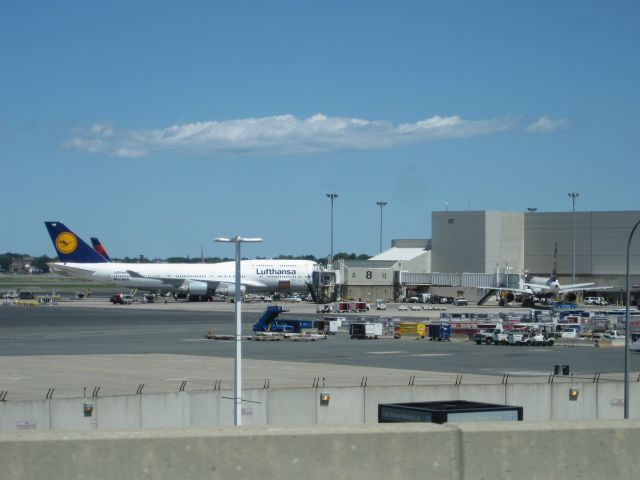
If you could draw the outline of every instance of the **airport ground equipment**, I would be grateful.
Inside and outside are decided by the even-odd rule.
[[[427,325],[423,323],[417,322],[401,322],[396,324],[394,328],[394,338],[398,339],[404,336],[412,336],[420,338],[425,338],[427,329]]]
[[[350,310],[350,303],[348,302],[337,302],[337,303],[334,309],[339,313],[348,313]]]
[[[452,329],[450,325],[441,323],[433,323],[428,325],[428,335],[430,341],[434,340],[441,341],[449,341],[451,336]]]
[[[305,330],[313,329],[313,321],[309,320],[283,319],[278,318],[279,314],[286,311],[279,305],[273,305],[268,307],[253,327],[253,331],[258,332],[270,332],[293,333],[301,333]]]
[[[369,311],[370,308],[367,302],[361,301],[351,301],[350,304],[350,310],[351,312],[362,313],[368,311]]]
[[[508,336],[508,341],[509,345],[526,346],[530,345],[530,337],[528,332],[522,331],[511,331]]]
[[[349,329],[349,334],[352,339],[376,339],[382,336],[382,323],[362,322],[356,322],[350,324]]]
[[[493,334],[495,329],[485,329],[487,330],[482,330],[474,335],[474,339],[475,343],[479,345],[484,343],[488,345],[492,344],[493,342]]]
[[[554,341],[553,337],[546,336],[541,331],[530,336],[530,345],[535,346],[554,346]]]

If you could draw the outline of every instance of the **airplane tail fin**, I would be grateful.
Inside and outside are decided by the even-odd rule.
[[[552,269],[550,277],[552,281],[556,281],[557,279],[557,257],[558,245],[556,242],[555,245],[553,258],[552,265]]]
[[[103,263],[107,262],[106,258],[101,255],[68,228],[63,223],[55,221],[45,222],[45,224],[57,254],[61,262],[84,263]]]
[[[106,250],[99,240],[95,237],[91,237],[91,242],[94,249],[97,252],[102,256],[108,261],[111,262],[111,259],[107,253]]]

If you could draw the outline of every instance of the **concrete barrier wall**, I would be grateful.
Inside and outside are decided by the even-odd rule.
[[[549,384],[507,384],[505,390],[505,403],[509,405],[526,406],[523,413],[525,421],[547,421],[551,420],[551,389]]]
[[[422,424],[398,424],[289,428],[259,427],[118,431],[22,432],[0,434],[0,464],[6,477],[15,480],[63,480],[87,478],[114,479],[131,478],[176,479],[252,479],[259,478],[336,480],[434,478],[445,480],[508,479],[600,480],[604,478],[632,479],[640,469],[640,456],[631,454],[629,448],[640,443],[640,421],[607,421],[595,423],[466,423],[442,425]]]
[[[270,389],[248,389],[243,392],[242,424],[246,426],[272,425],[283,426],[338,425],[346,424],[377,423],[377,407],[379,403],[397,403],[448,400],[464,400],[523,406],[525,421],[570,421],[623,419],[623,382],[581,383],[565,383],[477,385],[345,387]],[[176,428],[185,427],[221,427],[234,425],[232,390],[216,391],[193,391],[108,397],[12,402],[0,402],[0,431],[66,429]],[[640,418],[640,383],[632,382],[631,388],[630,418]],[[577,400],[570,400],[569,392],[572,387],[579,391]],[[331,397],[327,404],[321,404],[320,397],[323,392]]]

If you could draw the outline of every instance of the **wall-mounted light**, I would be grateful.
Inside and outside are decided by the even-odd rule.
[[[321,392],[323,393],[320,393],[320,404],[323,405],[328,405],[330,401],[331,396],[330,393],[325,392]]]
[[[574,388],[570,388],[569,393],[569,400],[572,401],[577,401],[579,396],[579,389]]]

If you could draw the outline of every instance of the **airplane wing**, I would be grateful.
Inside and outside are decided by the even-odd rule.
[[[186,278],[176,278],[154,277],[145,277],[137,272],[132,270],[127,270],[130,276],[137,278],[148,278],[162,281],[162,282],[167,284],[176,288],[180,287],[187,280],[207,283],[212,290],[216,290],[220,284],[227,283],[235,283],[233,282],[224,282],[217,280],[211,280],[196,278],[192,279]],[[256,281],[246,280],[241,282],[242,285],[254,288],[267,288],[266,284]]]
[[[533,288],[543,289],[547,289],[549,288],[548,285],[542,284],[527,283],[523,283],[526,287]]]
[[[586,284],[580,284],[563,286],[560,290],[560,293],[564,293],[569,291],[573,291],[577,290],[582,291],[589,291],[610,289],[614,287],[610,286],[596,286],[588,287],[590,285],[594,285],[594,283],[588,283]],[[581,286],[582,285],[586,285],[587,287]]]
[[[517,293],[527,294],[531,294],[532,290],[528,288],[520,288],[496,287],[495,290],[500,291],[509,291]]]

